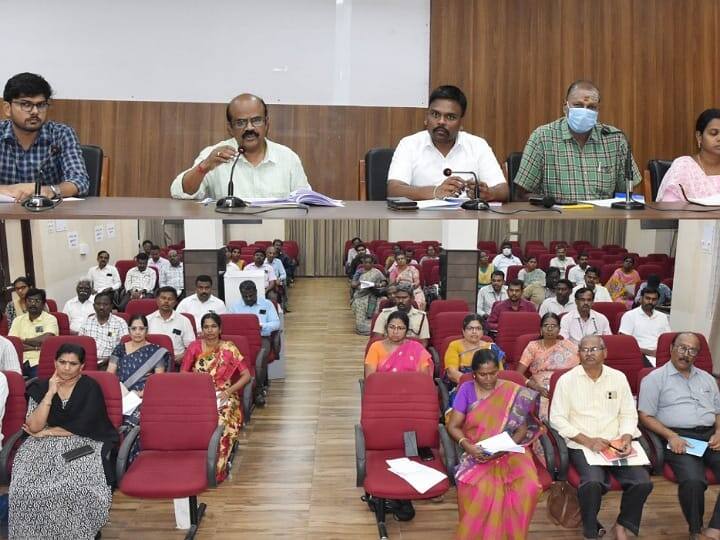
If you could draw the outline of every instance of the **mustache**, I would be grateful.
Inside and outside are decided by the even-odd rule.
[[[247,138],[251,136],[259,137],[259,135],[256,131],[252,130],[251,130],[243,133],[242,137],[243,139]]]
[[[433,132],[438,133],[436,132],[441,132],[448,133],[448,130],[442,127],[437,127],[435,128],[434,128]]]

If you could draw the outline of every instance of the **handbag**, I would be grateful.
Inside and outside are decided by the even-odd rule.
[[[547,505],[548,516],[554,524],[567,528],[578,528],[582,522],[578,498],[577,490],[566,481],[554,481],[548,492]]]

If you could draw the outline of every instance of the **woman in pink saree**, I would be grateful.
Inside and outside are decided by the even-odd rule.
[[[631,255],[623,258],[623,264],[621,268],[616,269],[608,281],[606,287],[613,301],[624,303],[628,309],[632,308],[637,290],[636,289],[641,283],[641,278],[638,272],[634,268],[634,259]]]
[[[459,521],[456,538],[460,540],[480,539],[507,540],[521,540],[527,537],[529,527],[541,490],[535,465],[529,448],[544,431],[536,415],[539,393],[509,381],[498,379],[499,362],[492,350],[481,350],[475,353],[472,363],[473,379],[461,385],[455,400],[447,427],[449,433],[464,451],[455,473],[458,497]],[[478,443],[503,432],[508,433],[515,443],[526,448],[526,453],[487,453]]]
[[[401,253],[396,256],[396,266],[390,270],[389,275],[390,283],[398,284],[403,283],[407,283],[411,285],[413,289],[413,296],[419,310],[424,311],[426,304],[426,299],[423,292],[420,281],[420,275],[418,269],[408,264],[407,256]]]
[[[432,374],[432,358],[425,348],[419,342],[406,338],[409,323],[409,319],[406,313],[399,311],[395,311],[388,316],[385,333],[386,339],[372,343],[365,357],[365,377],[374,372],[396,372],[419,371]]]

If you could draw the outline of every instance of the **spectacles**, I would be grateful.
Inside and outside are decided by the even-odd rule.
[[[468,331],[482,331],[482,327],[480,326],[467,326],[466,329]]]
[[[231,126],[236,129],[242,129],[248,126],[248,123],[255,127],[259,127],[264,125],[266,121],[266,117],[261,116],[257,116],[249,119],[243,118],[236,119],[230,122]]]
[[[699,354],[699,349],[689,347],[682,345],[678,345],[674,348],[681,354],[687,354],[688,356],[695,357]]]
[[[600,347],[594,346],[596,347],[583,347],[579,348],[579,351],[586,354],[591,353],[595,353],[599,351],[605,350],[605,347]]]
[[[397,331],[406,331],[408,327],[402,326],[390,325],[386,328],[388,328],[388,330]]]
[[[13,100],[12,103],[18,105],[20,109],[24,112],[30,112],[36,107],[39,112],[46,111],[49,107],[49,101],[44,101],[35,103],[31,101],[25,100]]]
[[[60,365],[64,367],[68,366],[71,367],[76,367],[80,365],[80,362],[69,361],[65,360],[57,360],[56,362]]]

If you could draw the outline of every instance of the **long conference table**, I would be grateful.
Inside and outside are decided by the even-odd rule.
[[[508,219],[563,220],[639,219],[643,220],[720,219],[720,207],[702,207],[685,203],[654,203],[642,210],[627,211],[601,207],[586,209],[562,209],[558,212],[523,203],[509,203],[492,208],[495,212],[488,211],[448,210],[424,210],[396,211],[388,209],[385,201],[347,201],[343,207],[277,208],[242,208],[230,214],[216,212],[214,204],[204,205],[196,201],[180,200],[167,198],[107,197],[92,197],[84,200],[66,201],[53,209],[41,212],[30,212],[18,204],[0,203],[0,219],[18,220],[29,219],[144,219],[157,218],[173,220],[236,220],[259,219],[311,220],[376,219],[399,220],[504,220]]]

